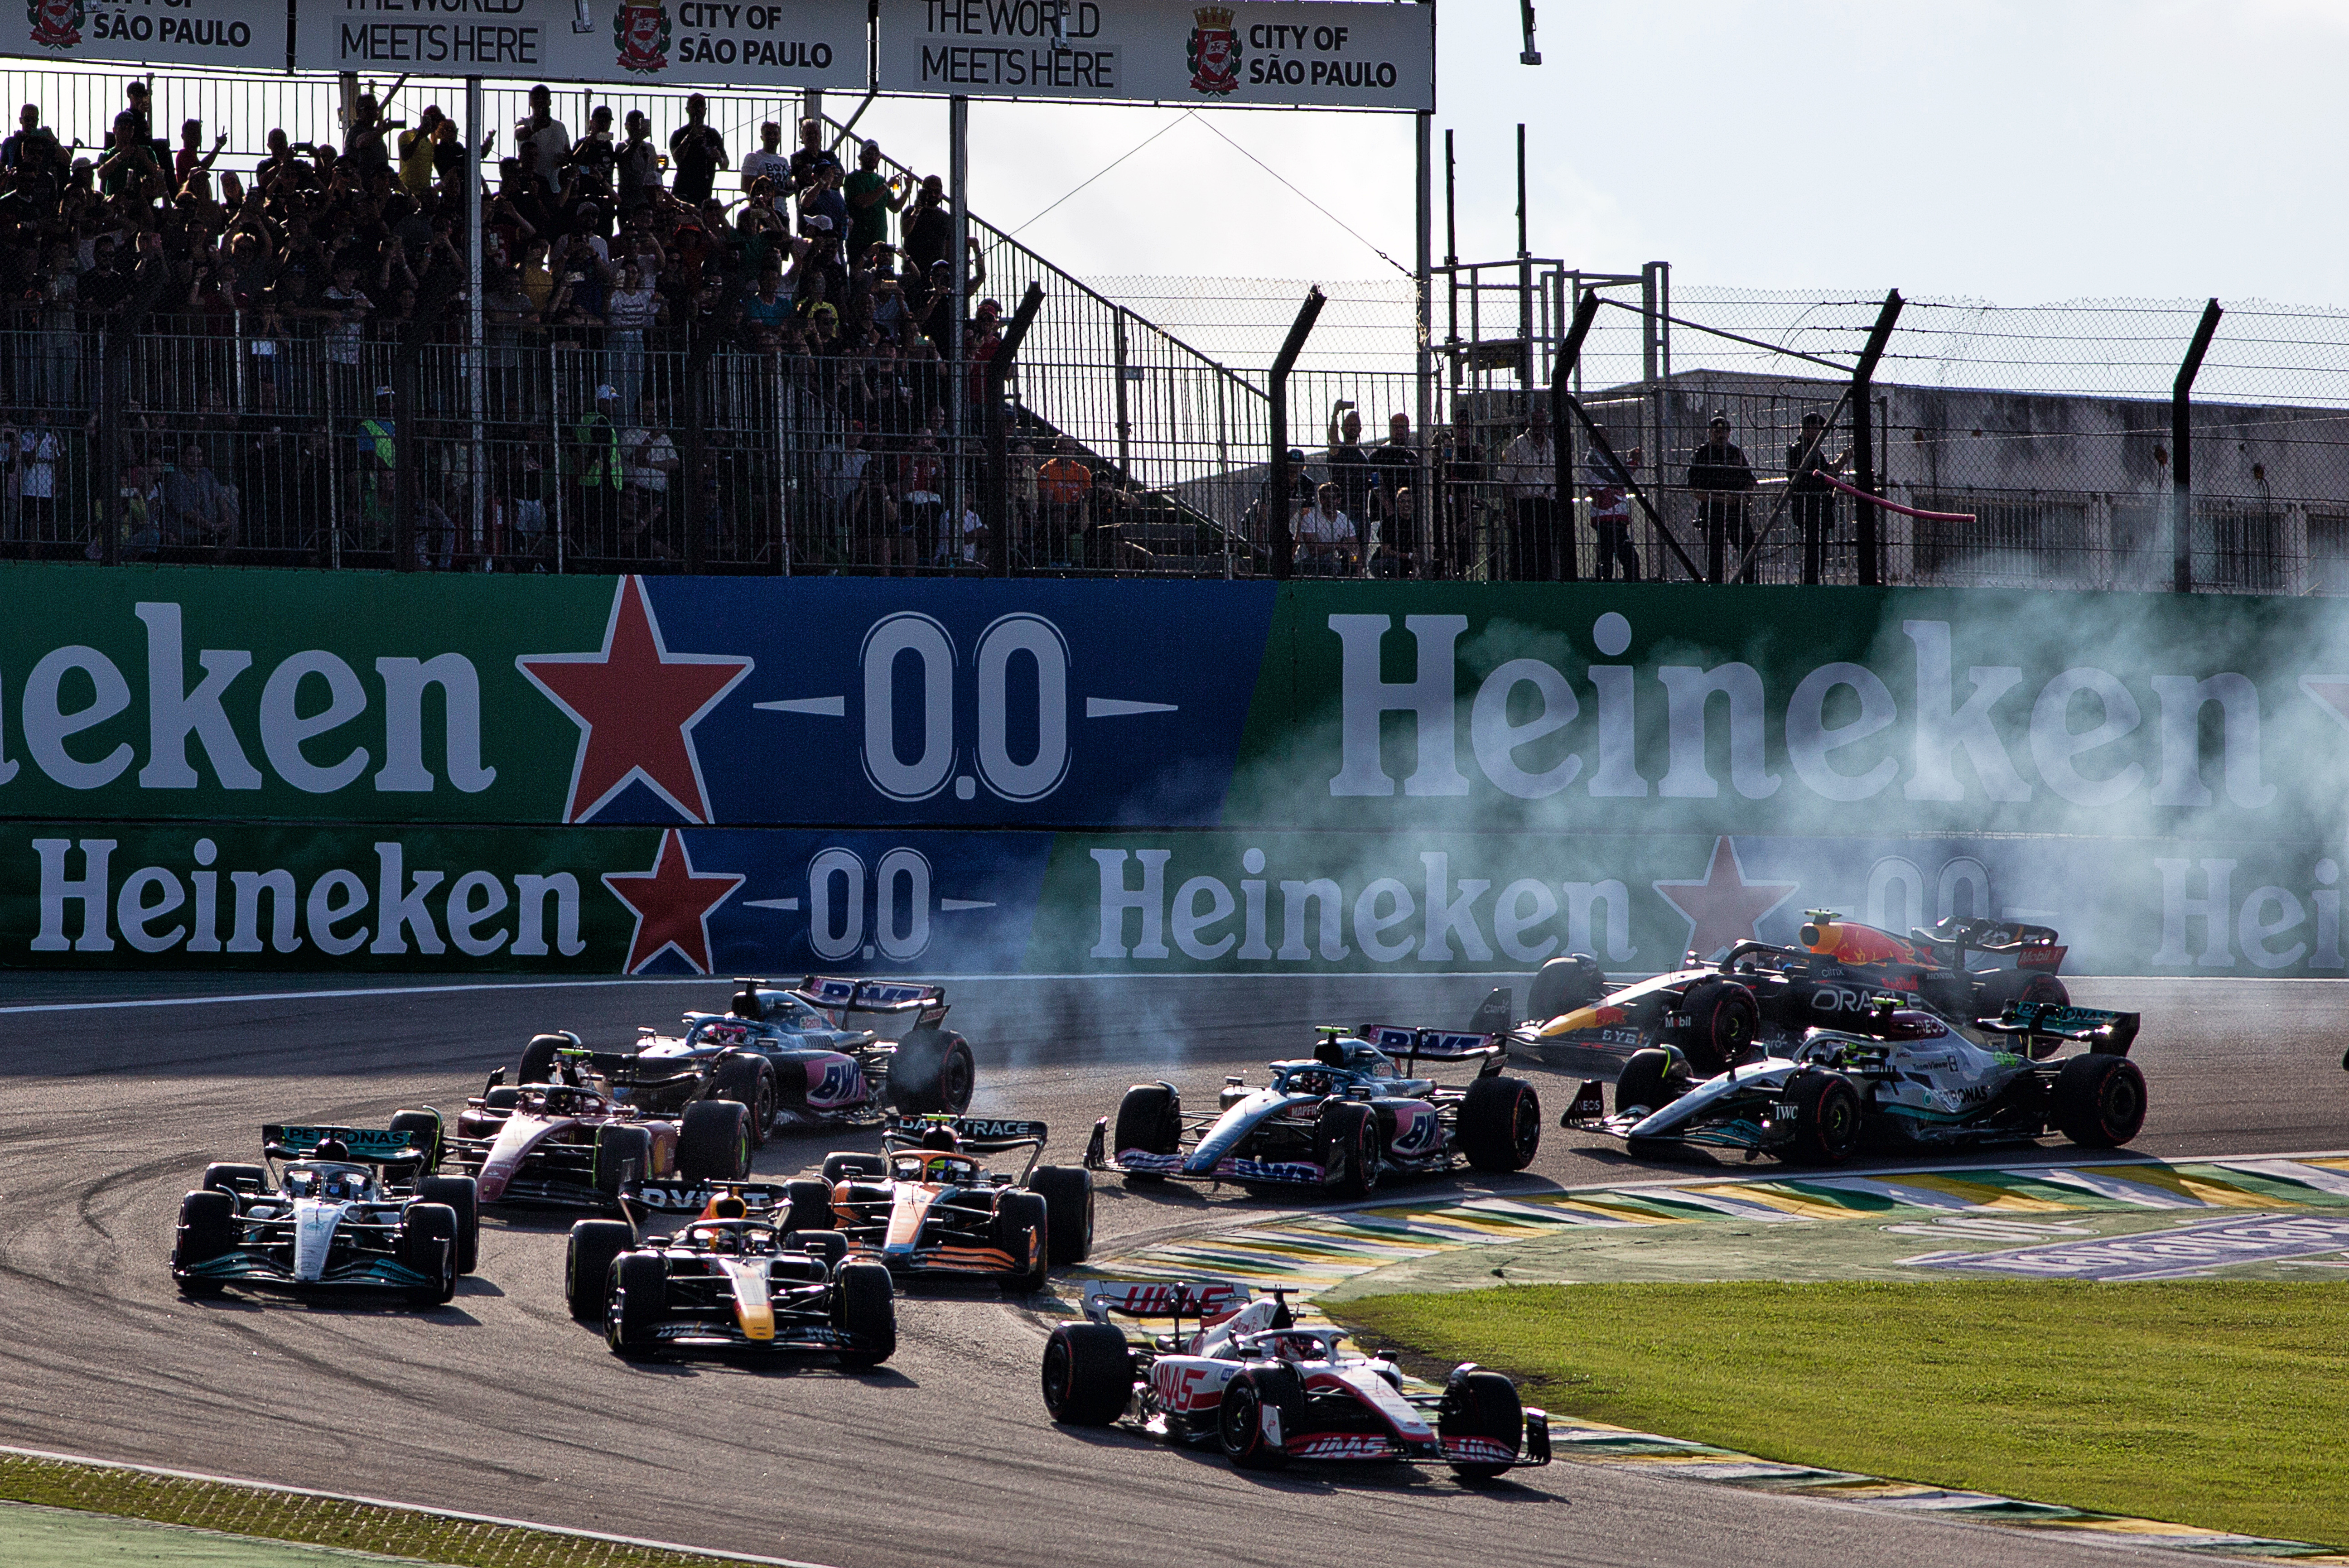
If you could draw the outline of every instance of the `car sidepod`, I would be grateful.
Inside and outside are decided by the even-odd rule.
[[[1292,1108],[1319,1105],[1319,1096],[1264,1089],[1253,1091],[1225,1110],[1186,1157],[1156,1157],[1165,1162],[1160,1167],[1195,1179],[1214,1179],[1260,1184],[1320,1185],[1326,1178],[1321,1162],[1299,1154],[1313,1147],[1310,1124],[1298,1124],[1297,1149],[1269,1149],[1269,1132]],[[1146,1160],[1132,1168],[1152,1168]]]

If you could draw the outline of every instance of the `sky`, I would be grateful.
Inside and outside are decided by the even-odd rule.
[[[1802,0],[1538,0],[1540,67],[1519,65],[1518,6],[1510,0],[1444,0],[1439,16],[1437,256],[1442,257],[1441,133],[1456,135],[1463,259],[1515,254],[1513,127],[1527,124],[1532,251],[1588,270],[1633,272],[1651,259],[1672,263],[1676,285],[1881,291],[2023,304],[2085,298],[2225,298],[2349,306],[2340,265],[2349,223],[2338,194],[2339,79],[2349,60],[2349,0],[2086,0],[1924,5]],[[1081,275],[1195,275],[1315,279],[1394,276],[1379,250],[1408,268],[1413,255],[1413,123],[1408,116],[1043,105],[975,103],[971,110],[972,206],[1009,228],[1043,254]],[[922,170],[946,167],[944,100],[876,101],[858,127]],[[1056,208],[1052,203],[1145,140],[1149,144]],[[1319,214],[1233,143],[1335,214]]]

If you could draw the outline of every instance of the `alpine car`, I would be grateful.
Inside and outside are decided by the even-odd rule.
[[[831,1231],[796,1231],[772,1217],[788,1201],[781,1189],[770,1185],[726,1184],[710,1190],[698,1213],[673,1234],[640,1240],[630,1222],[601,1220],[579,1220],[570,1234],[566,1268],[566,1301],[573,1317],[602,1326],[611,1350],[632,1360],[663,1353],[829,1352],[846,1366],[871,1367],[886,1360],[895,1350],[893,1285],[888,1270],[875,1263],[847,1260],[844,1239]],[[689,1183],[649,1183],[645,1189],[657,1207],[677,1208],[698,1195]]]
[[[1815,1026],[1866,1031],[1873,997],[1890,992],[1963,1029],[2013,1004],[2068,1003],[2068,992],[2055,972],[2067,950],[2048,928],[1998,921],[1948,919],[1904,937],[1813,909],[1794,949],[1756,941],[1739,942],[1715,963],[1699,963],[1692,953],[1684,968],[1615,990],[1587,954],[1552,960],[1537,973],[1529,994],[1529,1016],[1510,1032],[1513,1040],[1547,1053],[1570,1046],[1624,1052],[1663,1044],[1678,1048],[1692,1066],[1710,1076],[1759,1045],[1795,1044]],[[1506,1012],[1506,991],[1489,997],[1475,1022],[1488,1026],[1495,1008]]]
[[[2127,1054],[2139,1028],[2140,1015],[2048,1002],[2020,1004],[1976,1027],[2007,1050],[1980,1046],[1936,1013],[1881,998],[1865,1032],[1812,1029],[1798,1045],[1701,1080],[1676,1046],[1634,1052],[1615,1087],[1615,1113],[1606,1114],[1599,1080],[1586,1081],[1561,1124],[1622,1138],[1636,1157],[1682,1146],[1719,1147],[1812,1164],[1838,1164],[1865,1144],[1893,1149],[1940,1149],[2029,1142],[2053,1128],[2083,1147],[2109,1148],[2127,1145],[2141,1128],[2147,1104],[2144,1076]],[[2087,1048],[2063,1055],[2067,1042]]]
[[[740,979],[727,1012],[688,1012],[677,1036],[643,1029],[634,1052],[594,1054],[593,1065],[609,1083],[615,1098],[657,1114],[678,1115],[693,1100],[730,1097],[750,1107],[754,1140],[761,1143],[781,1127],[882,1126],[892,1114],[960,1113],[969,1103],[975,1080],[974,1054],[964,1036],[942,1027],[949,1006],[938,984],[810,976],[796,989],[778,989],[763,979]],[[563,1037],[541,1036],[524,1055],[521,1081],[529,1081],[564,1044]]]
[[[645,1181],[676,1178],[695,1181],[738,1179],[749,1175],[752,1140],[749,1108],[728,1098],[688,1103],[678,1116],[664,1116],[622,1101],[592,1064],[593,1053],[558,1049],[545,1070],[554,1081],[506,1085],[502,1067],[492,1072],[481,1096],[471,1097],[429,1169],[444,1160],[478,1181],[481,1202],[616,1210]]]
[[[1177,1442],[1215,1445],[1238,1467],[1270,1468],[1295,1459],[1391,1459],[1444,1462],[1464,1480],[1488,1480],[1519,1466],[1546,1465],[1552,1459],[1546,1411],[1524,1408],[1511,1379],[1466,1363],[1455,1368],[1439,1396],[1406,1395],[1402,1373],[1392,1360],[1347,1351],[1340,1329],[1298,1326],[1280,1290],[1255,1301],[1245,1287],[1230,1282],[1088,1282],[1081,1299],[1083,1321],[1057,1325],[1044,1349],[1041,1379],[1045,1405],[1055,1422],[1092,1428],[1122,1423]],[[1174,1319],[1170,1333],[1132,1337],[1112,1316]],[[1195,1319],[1195,1333],[1182,1334],[1183,1318]]]
[[[1173,1179],[1265,1188],[1306,1187],[1361,1199],[1390,1177],[1438,1175],[1465,1166],[1495,1174],[1522,1170],[1537,1151],[1541,1116],[1536,1089],[1522,1079],[1503,1075],[1508,1041],[1502,1035],[1371,1023],[1355,1031],[1324,1025],[1313,1057],[1272,1063],[1268,1085],[1251,1089],[1241,1075],[1226,1076],[1216,1116],[1185,1117],[1176,1088],[1164,1081],[1129,1088],[1114,1117],[1097,1121],[1083,1161],[1090,1169],[1120,1171],[1131,1186]],[[1479,1063],[1478,1075],[1464,1085],[1443,1085],[1417,1075],[1421,1062]]]
[[[824,1159],[821,1178],[787,1182],[793,1228],[838,1230],[853,1252],[899,1272],[995,1277],[1019,1292],[1042,1288],[1050,1266],[1080,1263],[1090,1254],[1095,1201],[1089,1170],[1039,1165],[1048,1132],[1042,1121],[935,1115],[905,1119],[884,1133],[881,1154],[834,1152]],[[988,1168],[988,1160],[1025,1153],[1016,1170]]]
[[[171,1268],[180,1290],[191,1297],[216,1294],[229,1285],[279,1291],[373,1289],[399,1291],[412,1305],[436,1306],[452,1298],[458,1278],[474,1267],[478,1233],[475,1184],[469,1179],[421,1175],[440,1127],[437,1112],[403,1112],[388,1129],[273,1125],[264,1127],[264,1165],[215,1162],[206,1168],[201,1188],[181,1199]]]

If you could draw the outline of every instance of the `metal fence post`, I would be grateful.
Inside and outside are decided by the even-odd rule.
[[[2183,594],[2193,591],[2190,391],[2223,312],[2216,297],[2208,300],[2192,340],[2174,382],[2170,409],[2172,431],[2172,478],[2173,591]]]
[[[1871,389],[1871,379],[1905,304],[1897,289],[1889,291],[1853,373],[1850,393],[1853,424],[1854,484],[1868,497],[1854,500],[1855,536],[1859,584],[1868,587],[1881,586],[1881,545],[1877,508],[1872,498],[1877,487],[1874,445],[1874,412]]]
[[[1012,575],[1011,507],[1009,502],[1008,445],[1004,404],[1009,376],[1021,343],[1041,306],[1043,292],[1040,283],[1031,279],[985,370],[985,402],[981,411],[985,431],[986,520],[1004,577]]]
[[[1266,519],[1271,533],[1274,579],[1287,581],[1293,576],[1294,545],[1288,504],[1291,477],[1288,460],[1288,379],[1327,299],[1316,285],[1309,289],[1268,376],[1269,406],[1270,472],[1265,504]]]

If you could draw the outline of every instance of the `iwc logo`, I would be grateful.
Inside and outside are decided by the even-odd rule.
[[[1195,25],[1187,44],[1187,63],[1193,73],[1190,85],[1199,92],[1228,95],[1238,86],[1242,49],[1232,26],[1234,14],[1229,6],[1207,5],[1195,12]]]
[[[667,53],[671,38],[671,21],[664,0],[622,0],[616,12],[614,28],[616,65],[634,73],[651,74],[665,70],[668,64]]]
[[[27,0],[26,12],[30,26],[30,43],[54,49],[77,47],[82,41],[81,27],[85,20],[84,0]]]

